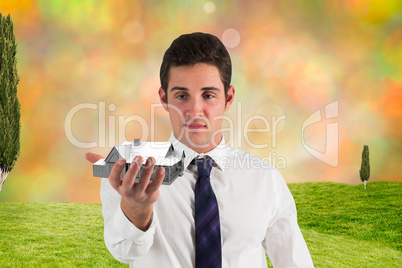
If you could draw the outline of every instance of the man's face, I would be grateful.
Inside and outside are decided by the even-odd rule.
[[[234,97],[234,89],[231,85],[227,94],[227,99],[225,102],[225,96],[224,87],[217,67],[203,63],[198,63],[193,66],[180,66],[171,68],[167,92],[167,97],[161,87],[159,90],[160,99],[162,104],[167,105],[165,108],[169,113],[171,123],[174,135],[178,140],[190,148],[199,153],[204,153],[209,151],[220,143],[222,136],[221,132],[223,112],[229,109]]]

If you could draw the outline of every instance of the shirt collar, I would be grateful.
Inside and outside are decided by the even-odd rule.
[[[225,144],[225,140],[223,136],[223,134],[220,142],[216,147],[209,151],[205,153],[198,153],[185,145],[178,140],[176,138],[172,132],[168,142],[172,143],[175,149],[182,150],[185,152],[185,167],[187,168],[191,161],[196,157],[201,157],[208,156],[212,158],[217,167],[223,171],[224,171],[225,167],[224,168],[224,163],[227,153],[228,146]]]

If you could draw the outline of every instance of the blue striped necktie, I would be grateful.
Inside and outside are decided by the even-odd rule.
[[[207,267],[209,268],[222,267],[221,239],[219,215],[219,211],[216,197],[210,183],[210,174],[212,167],[213,159],[207,156],[208,157],[194,159],[197,166],[198,176],[195,187],[195,230],[196,234],[195,239],[196,249],[195,254],[196,258],[195,265],[196,268],[202,268]]]

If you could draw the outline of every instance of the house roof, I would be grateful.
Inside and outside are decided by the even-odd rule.
[[[182,159],[183,151],[179,151],[174,149],[173,145],[169,142],[138,142],[135,146],[134,142],[125,142],[121,145],[114,146],[114,147],[105,160],[109,162],[114,162],[120,158],[125,158],[127,163],[131,163],[135,156],[139,155],[143,157],[143,164],[145,163],[147,158],[152,156],[156,161],[155,165],[160,165],[169,166],[173,165]],[[118,153],[120,155],[115,155]]]

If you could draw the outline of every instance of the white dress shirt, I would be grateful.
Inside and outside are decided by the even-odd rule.
[[[270,164],[248,153],[225,145],[224,138],[219,145],[205,154],[213,158],[214,162],[210,177],[212,186],[218,202],[221,228],[222,250],[222,267],[267,267],[265,251],[274,267],[314,267],[309,252],[297,223],[296,207],[292,196],[281,174]],[[121,196],[111,186],[107,178],[102,179],[101,188],[102,209],[104,218],[104,234],[106,246],[116,259],[136,268],[194,267],[195,262],[194,190],[197,177],[196,166],[190,164],[191,160],[199,154],[178,141],[172,134],[169,140],[178,149],[186,152],[184,176],[178,178],[170,185],[161,185],[160,195],[154,206],[152,222],[148,230],[144,232],[135,227],[126,217],[120,207]]]

